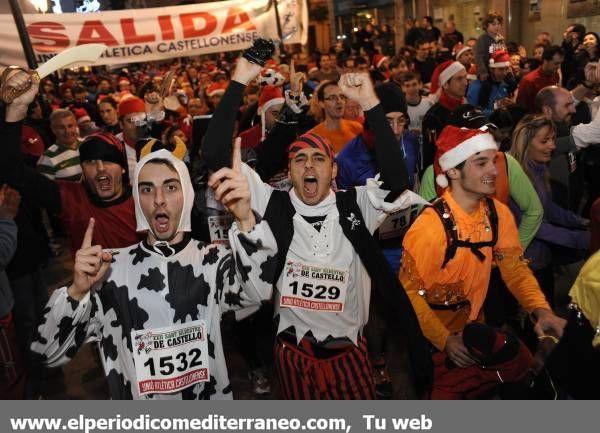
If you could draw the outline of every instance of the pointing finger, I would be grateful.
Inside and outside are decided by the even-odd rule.
[[[94,218],[90,218],[87,229],[86,230],[81,247],[82,249],[91,247],[92,244],[93,234],[95,224],[95,220]]]
[[[241,138],[237,137],[234,141],[232,153],[232,169],[236,172],[240,172],[240,174],[242,169],[241,146]]]

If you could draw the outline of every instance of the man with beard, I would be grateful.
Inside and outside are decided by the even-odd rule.
[[[122,143],[109,133],[100,133],[89,136],[79,147],[81,169],[83,181],[79,183],[59,181],[53,181],[23,164],[20,148],[20,132],[23,119],[26,115],[28,107],[38,91],[38,85],[31,86],[32,80],[29,74],[19,71],[8,78],[11,86],[18,88],[26,88],[31,85],[28,91],[7,106],[2,134],[5,139],[3,150],[3,156],[0,160],[0,170],[8,184],[19,191],[21,195],[47,208],[49,212],[58,215],[71,239],[74,253],[77,246],[81,244],[89,219],[94,216],[97,226],[94,241],[110,248],[124,247],[138,241],[139,237],[135,230],[134,208],[130,190],[125,175],[126,165]]]
[[[266,222],[257,225],[250,203],[250,190],[242,171],[239,147],[234,150],[233,167],[225,170],[212,180],[220,184],[219,195],[236,220],[230,231],[231,250],[221,245],[206,245],[191,238],[190,217],[194,194],[188,170],[183,162],[164,149],[148,154],[136,166],[134,177],[134,196],[138,231],[147,233],[143,241],[126,248],[108,251],[92,243],[95,223],[92,217],[75,260],[73,283],[54,292],[47,306],[32,349],[48,365],[57,366],[70,362],[85,339],[99,340],[111,398],[116,399],[232,399],[221,338],[220,321],[222,312],[253,306],[271,297],[276,242]]]
[[[486,297],[493,262],[497,265],[508,288],[536,323],[534,328],[540,339],[560,337],[566,322],[554,315],[523,255],[514,218],[507,206],[489,196],[495,192],[498,173],[495,163],[497,148],[494,138],[487,132],[448,125],[438,139],[435,161],[436,183],[443,188],[449,187],[442,196],[423,211],[404,237],[400,280],[412,302],[425,336],[437,350],[433,355],[434,373],[433,399],[479,398],[500,383],[526,381],[534,364],[532,356],[522,342],[511,336],[480,323],[483,319],[483,303]],[[546,331],[555,335],[548,338]]]
[[[539,91],[544,87],[558,85],[560,79],[558,72],[564,59],[564,52],[559,46],[552,46],[545,49],[542,56],[542,64],[536,69],[523,77],[519,83],[516,103],[532,114],[535,110],[535,98]]]
[[[283,397],[289,399],[374,399],[374,383],[368,358],[363,330],[368,318],[371,285],[381,292],[386,305],[394,309],[394,315],[403,329],[399,331],[407,336],[415,383],[421,391],[426,390],[430,379],[430,354],[404,292],[398,285],[397,280],[372,235],[388,214],[424,201],[407,189],[408,179],[401,152],[389,123],[373,89],[368,73],[343,75],[339,85],[330,85],[332,93],[339,99],[343,96],[359,101],[375,134],[376,159],[387,188],[374,179],[368,179],[366,185],[335,193],[330,186],[337,173],[333,147],[327,139],[311,131],[301,136],[290,145],[288,152],[288,173],[293,188],[289,191],[279,191],[262,182],[257,174],[247,166],[242,166],[252,192],[252,207],[268,221],[277,241],[279,254],[275,274],[276,288],[275,303],[277,330],[275,357]],[[231,139],[224,131],[233,131],[233,117],[224,122],[226,114],[241,101],[241,92],[238,99],[223,98],[229,105],[214,115],[209,129],[216,131],[205,137],[202,150],[209,167],[215,170],[218,177],[227,163]],[[221,197],[221,186],[214,192],[217,199]],[[209,185],[218,186],[212,179]]]
[[[590,123],[572,126],[572,118],[576,111],[576,101],[584,99],[593,91],[588,87],[593,87],[594,82],[586,85],[580,85],[571,91],[555,86],[549,86],[540,90],[535,99],[536,111],[542,114],[547,118],[552,120],[556,127],[557,132],[556,141],[556,149],[553,153],[549,168],[554,199],[560,206],[573,210],[579,209],[582,187],[583,173],[577,166],[579,152],[591,145],[600,143],[600,116],[596,115]],[[590,186],[597,185],[594,181],[595,175],[591,177]]]

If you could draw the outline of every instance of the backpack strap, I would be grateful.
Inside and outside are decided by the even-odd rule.
[[[443,269],[449,261],[455,256],[458,245],[458,238],[456,224],[452,213],[446,201],[441,197],[436,199],[432,202],[432,206],[442,223],[446,236],[447,242],[447,246],[442,267]]]
[[[493,199],[489,197],[486,197],[486,212],[491,225],[492,233],[492,237],[491,244],[492,248],[497,243],[498,235],[498,228],[499,224],[497,211]]]
[[[458,238],[456,223],[452,213],[446,201],[441,198],[434,200],[431,205],[440,219],[444,228],[446,234],[447,246],[442,267],[443,269],[447,264],[455,255],[458,248],[469,248],[474,255],[481,261],[485,260],[485,256],[480,250],[485,247],[491,247],[495,246],[498,236],[498,215],[492,198],[486,197],[486,214],[490,222],[492,233],[492,240],[484,242],[471,242],[468,240],[462,240]]]

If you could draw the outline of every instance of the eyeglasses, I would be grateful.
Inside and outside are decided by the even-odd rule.
[[[336,102],[341,101],[346,101],[347,99],[348,98],[344,95],[331,95],[327,97],[323,100]]]

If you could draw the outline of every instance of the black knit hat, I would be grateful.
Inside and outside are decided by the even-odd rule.
[[[390,83],[384,83],[376,87],[375,91],[385,112],[385,113],[396,112],[402,112],[408,118],[407,104],[403,93],[397,84],[389,82]]]
[[[80,161],[99,160],[113,162],[119,165],[125,169],[127,169],[127,165],[123,143],[113,135],[107,132],[100,132],[87,136],[79,148]]]

